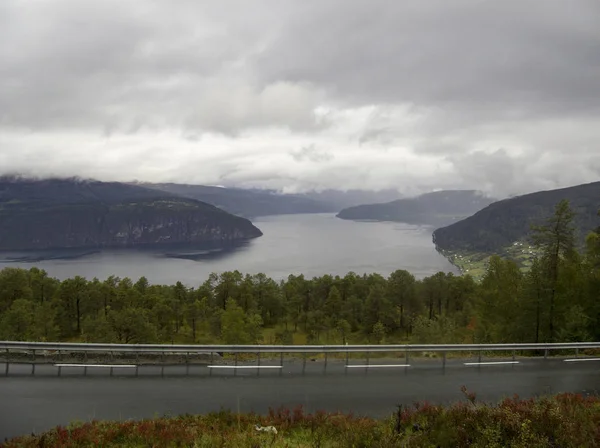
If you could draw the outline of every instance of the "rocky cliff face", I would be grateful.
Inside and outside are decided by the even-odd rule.
[[[126,186],[120,190],[120,184],[80,183],[62,181],[22,181],[8,185],[0,183],[0,250],[17,250],[90,247],[123,247],[150,246],[164,244],[225,244],[261,236],[262,232],[246,219],[232,215],[205,203],[175,196],[157,197],[157,192],[147,192],[142,188]],[[47,189],[55,187],[57,182],[60,187],[55,195],[49,194]],[[110,198],[104,197],[106,191],[110,191]],[[37,190],[47,188],[43,193]],[[82,187],[86,194],[81,194]]]

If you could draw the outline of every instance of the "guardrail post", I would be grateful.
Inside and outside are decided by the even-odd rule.
[[[368,372],[369,365],[370,359],[370,351],[367,351],[366,356],[365,373],[366,375]]]
[[[307,354],[305,353],[303,353],[303,364],[302,373],[303,377],[305,375],[306,363]]]
[[[544,360],[546,360],[548,356],[548,351],[549,353],[548,349],[545,349],[544,352]]]
[[[325,352],[324,366],[323,370],[323,374],[326,374],[327,365],[328,361],[328,352]]]
[[[35,373],[35,365],[36,365],[35,361],[36,359],[35,354],[36,350],[34,348],[32,351],[32,366],[31,375],[34,375]]]
[[[443,352],[443,372],[445,372],[446,366],[446,352]]]
[[[349,361],[349,353],[346,349],[346,356],[345,360],[346,358],[345,365],[345,373],[347,376]]]
[[[61,377],[61,371],[62,367],[60,366],[59,365],[58,370],[57,376]],[[61,359],[61,355],[60,357],[61,352],[62,351],[58,350],[58,360],[60,363]]]
[[[186,366],[186,376],[189,376],[189,352],[186,352],[185,358]]]
[[[140,353],[136,352],[135,357],[136,365],[135,372],[135,376],[138,377],[139,371],[138,373],[139,367],[139,354]]]
[[[161,377],[164,378],[164,352],[165,351],[161,352],[160,360],[161,364]]]
[[[579,348],[576,348],[575,351],[575,357],[578,358],[579,358]]]
[[[261,358],[261,353],[259,350],[257,353],[257,376],[260,376],[260,372]]]
[[[410,350],[406,349],[405,354],[405,364],[408,365],[409,363],[409,351]]]
[[[211,351],[210,354],[210,364],[212,367],[214,360],[213,362],[214,356],[214,352]],[[209,368],[209,376],[212,376],[212,368],[213,367]]]
[[[283,372],[283,352],[281,352],[280,355],[280,364],[281,368],[279,370],[279,376],[282,376]]]
[[[238,357],[238,352],[236,352],[235,355],[235,366],[236,368],[234,370],[234,376],[237,376]]]
[[[481,364],[482,358],[482,352],[483,351],[479,350],[478,357],[478,363]]]
[[[10,363],[9,354],[10,352],[8,348],[6,350],[6,359],[5,372],[5,376],[8,376],[9,372],[9,361]]]

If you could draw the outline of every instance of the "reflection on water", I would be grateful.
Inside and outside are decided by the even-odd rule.
[[[435,250],[431,236],[433,229],[397,223],[355,222],[337,219],[333,214],[307,214],[264,217],[253,221],[265,234],[261,237],[226,247],[175,245],[146,248],[103,250],[78,249],[30,252],[16,252],[0,254],[0,267],[13,266],[24,268],[36,266],[59,278],[66,278],[80,275],[89,278],[104,279],[111,275],[135,279],[145,275],[152,283],[172,284],[178,281],[195,287],[206,280],[211,273],[238,270],[243,273],[255,274],[261,272],[275,279],[283,279],[292,274],[312,277],[326,274],[343,275],[351,271],[359,274],[375,272],[386,275],[398,269],[406,269],[418,278],[441,271],[456,272],[455,268]]]
[[[250,245],[250,241],[241,241],[234,244],[229,245],[226,247],[207,249],[190,250],[189,248],[183,248],[180,250],[171,250],[163,253],[166,258],[175,258],[196,261],[203,261],[217,260],[232,256],[243,250],[247,250]]]
[[[36,251],[0,253],[0,263],[5,262],[15,262],[30,263],[51,260],[67,260],[71,259],[74,260],[87,256],[99,253],[101,250],[83,251],[75,249],[70,250],[50,250]]]
[[[53,249],[33,251],[11,252],[0,252],[0,263],[34,263],[55,260],[77,260],[97,254],[115,252],[113,253],[136,254],[148,257],[171,258],[176,258],[190,260],[194,261],[219,259],[233,254],[248,247],[250,241],[238,241],[240,242],[230,243],[222,247],[216,247],[213,245],[162,245],[158,247],[132,248],[113,248],[104,250],[98,249]]]

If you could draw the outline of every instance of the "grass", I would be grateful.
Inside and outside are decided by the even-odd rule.
[[[284,408],[270,410],[269,415],[237,414],[227,411],[196,416],[186,415],[177,417],[125,422],[95,421],[56,428],[43,434],[18,438],[5,442],[4,448],[23,447],[138,447],[339,447],[491,447],[589,447],[600,446],[600,398],[572,394],[562,394],[557,396],[523,400],[515,396],[492,405],[477,402],[475,394],[462,387],[466,401],[446,407],[421,402],[408,407],[400,407],[388,418],[379,420],[351,415],[319,412],[313,414],[305,413],[301,406],[292,410]],[[277,430],[277,434],[256,431],[255,425],[268,426],[273,425]]]
[[[444,251],[443,255],[464,274],[469,274],[476,280],[480,280],[486,273],[488,263],[490,258],[493,254],[481,252],[465,251]],[[518,241],[509,246],[505,247],[496,254],[503,258],[510,259],[516,262],[523,273],[527,272],[531,266],[534,258],[537,256],[537,250],[528,243],[522,241]]]

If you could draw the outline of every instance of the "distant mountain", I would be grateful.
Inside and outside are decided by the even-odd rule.
[[[301,196],[329,204],[334,208],[336,213],[343,209],[363,204],[380,203],[393,201],[401,198],[403,196],[396,190],[390,189],[374,191],[364,190],[349,190],[345,191],[328,189],[319,192],[315,191],[299,194]]]
[[[404,222],[410,224],[438,226],[447,225],[471,215],[492,203],[494,199],[486,197],[481,193],[473,190],[444,190],[425,194],[412,198],[405,198],[386,203],[361,205],[341,210],[337,216],[342,219],[353,220],[367,220]]]
[[[545,220],[553,214],[555,205],[563,199],[569,200],[572,208],[576,212],[575,223],[579,239],[582,243],[586,235],[600,224],[597,213],[600,208],[600,182],[587,184],[568,188],[537,192],[507,199],[493,203],[470,217],[454,224],[436,230],[433,235],[436,246],[443,251],[465,251],[491,253],[498,253],[518,241],[523,242],[527,240],[532,224],[543,224]]]
[[[262,232],[246,219],[232,215],[209,204],[168,193],[126,184],[65,179],[34,180],[14,178],[1,178],[0,183],[0,250],[25,250],[29,249],[123,247],[169,244],[207,243],[219,245],[261,236]]]
[[[250,190],[209,186],[167,183],[161,184],[153,184],[145,183],[140,185],[144,187],[167,192],[209,203],[230,213],[250,218],[271,215],[309,213],[332,213],[337,211],[333,204],[300,195],[294,195],[280,194],[264,190]]]

